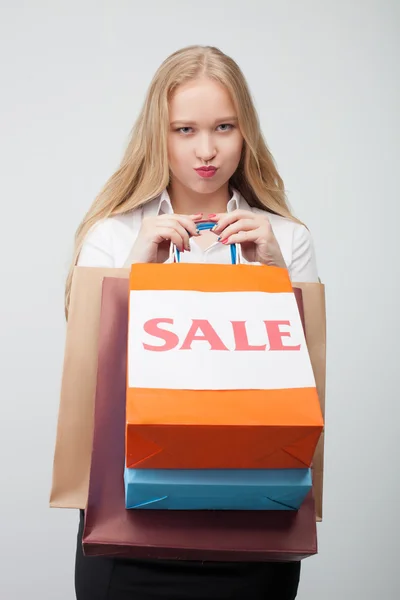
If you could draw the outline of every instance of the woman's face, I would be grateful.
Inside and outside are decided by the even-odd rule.
[[[172,185],[176,182],[195,192],[206,194],[212,193],[227,185],[230,178],[236,170],[240,161],[243,144],[243,138],[238,126],[237,114],[227,89],[222,84],[207,78],[202,78],[180,85],[172,95],[169,105],[169,116],[170,126],[168,138],[168,154]],[[198,171],[206,165],[215,168],[208,171]]]

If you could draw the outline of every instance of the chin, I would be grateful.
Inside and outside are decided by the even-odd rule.
[[[207,180],[203,181],[199,181],[192,185],[186,186],[193,191],[197,193],[204,194],[211,194],[217,192],[221,187],[225,185],[225,182],[221,183],[221,182]]]

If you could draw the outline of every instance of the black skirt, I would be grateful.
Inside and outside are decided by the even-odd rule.
[[[296,598],[300,574],[300,562],[282,563],[233,563],[159,560],[148,561],[125,559],[114,559],[102,557],[87,557],[82,554],[82,539],[84,520],[84,512],[80,510],[80,519],[77,542],[75,573],[76,600],[238,600],[292,600]]]

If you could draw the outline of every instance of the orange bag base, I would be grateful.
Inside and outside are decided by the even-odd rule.
[[[128,388],[126,409],[126,464],[127,468],[234,469],[309,468],[323,427],[323,421],[316,388],[269,390],[172,390],[137,388]]]
[[[206,426],[140,425],[128,424],[126,431],[126,464],[127,468],[166,469],[279,469],[307,468],[311,466],[312,460],[323,426]]]

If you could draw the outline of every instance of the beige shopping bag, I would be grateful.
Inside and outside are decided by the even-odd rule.
[[[101,304],[102,284],[104,277],[129,277],[129,269],[75,267],[73,277],[67,330],[55,451],[50,506],[62,508],[86,508],[93,435],[94,405],[97,369],[99,322]]]
[[[322,412],[325,421],[325,395],[326,373],[326,319],[325,296],[325,288],[323,284],[311,283],[295,283],[294,286],[302,289],[305,321],[306,339],[312,365]],[[313,460],[313,484],[316,508],[317,521],[322,521],[323,505],[323,478],[324,456],[324,432],[322,432]]]

